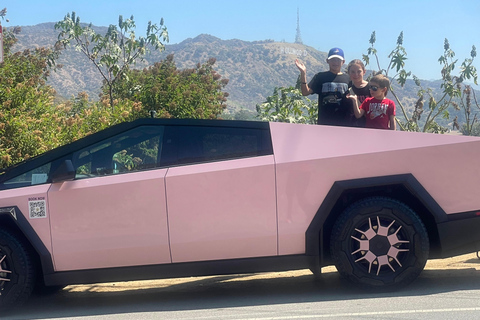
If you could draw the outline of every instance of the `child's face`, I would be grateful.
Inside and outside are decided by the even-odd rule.
[[[361,83],[365,74],[365,72],[362,68],[362,67],[356,64],[350,66],[348,73],[353,83]]]
[[[327,59],[327,63],[329,64],[330,71],[334,73],[339,73],[341,72],[341,68],[343,65],[345,61],[339,58],[334,57],[336,58]]]
[[[369,85],[370,93],[372,96],[373,97],[379,100],[381,100],[385,97],[387,89],[388,88],[381,88],[379,84],[374,82],[370,82]]]

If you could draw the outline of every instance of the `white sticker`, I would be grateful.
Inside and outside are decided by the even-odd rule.
[[[47,183],[46,182],[48,178],[48,175],[44,173],[40,173],[42,174],[32,174],[32,185]]]
[[[45,218],[47,217],[46,206],[46,202],[43,198],[39,198],[34,200],[30,198],[28,202],[29,206],[29,216],[31,219],[40,218]]]

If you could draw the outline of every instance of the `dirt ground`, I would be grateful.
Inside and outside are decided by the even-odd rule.
[[[169,279],[158,280],[136,281],[121,282],[105,283],[89,285],[77,285],[67,286],[64,290],[70,292],[118,292],[136,290],[155,289],[173,287],[182,284],[187,284],[190,282],[197,282],[203,280],[207,284],[209,279],[215,280],[216,276],[210,276],[208,277],[193,277]],[[457,270],[456,273],[458,276],[458,270],[462,270],[465,275],[470,275],[480,270],[480,260],[475,252],[465,255],[444,259],[428,260],[425,270]],[[247,276],[243,275],[239,278],[234,277],[225,281],[241,281],[259,279],[266,279],[280,277],[287,278],[300,276],[311,275],[310,270],[294,270],[296,271],[277,272],[254,274]],[[336,272],[335,267],[331,266],[322,268],[322,274]]]
[[[442,270],[449,269],[471,269],[480,270],[480,260],[475,252],[468,254],[455,257],[445,259],[431,260],[427,262],[426,269],[431,269],[433,270],[438,269]]]

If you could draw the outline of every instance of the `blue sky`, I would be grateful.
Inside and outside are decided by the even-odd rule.
[[[7,17],[10,22],[2,21],[3,26],[32,25],[45,22],[56,22],[62,20],[67,13],[75,11],[82,21],[100,26],[106,26],[117,23],[120,14],[127,18],[133,15],[137,24],[137,33],[143,33],[148,21],[157,22],[163,17],[170,34],[170,44],[177,43],[204,33],[223,39],[238,39],[249,41],[272,39],[276,41],[294,42],[297,22],[297,7],[300,12],[300,27],[303,43],[318,50],[326,52],[332,47],[340,47],[344,49],[347,61],[360,57],[366,53],[372,31],[376,31],[376,46],[383,61],[395,46],[399,32],[404,31],[404,45],[408,53],[407,68],[422,79],[440,79],[440,68],[437,60],[443,52],[444,38],[448,39],[460,62],[469,56],[473,44],[479,51],[475,66],[480,68],[480,0],[404,0],[400,1],[378,0],[365,1],[285,0],[244,0],[240,1],[220,0],[133,1],[117,0],[79,0],[75,1],[63,0],[11,0],[0,6],[7,7]],[[309,76],[316,72],[321,70],[309,70]],[[292,60],[292,68],[296,67]]]

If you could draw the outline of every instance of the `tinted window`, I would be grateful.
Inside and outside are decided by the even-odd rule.
[[[164,144],[164,149],[161,162],[161,166],[188,164],[258,156],[272,154],[272,149],[271,142],[268,130],[255,128],[217,127],[189,126],[174,126],[166,128]]]
[[[0,187],[0,189],[7,189],[28,186],[46,183],[48,180],[51,166],[51,162],[41,166],[11,179],[5,181]]]
[[[163,139],[163,127],[159,126],[146,126],[133,129],[109,139],[80,150],[73,154],[73,162],[76,172],[76,178],[81,178],[106,175],[143,170],[156,167],[161,143]]]
[[[143,170],[157,167],[159,163],[161,167],[176,165],[181,165],[267,155],[273,153],[270,136],[268,128],[252,127],[248,128],[240,127],[171,125],[164,126],[158,125],[146,125],[125,132],[79,150],[54,161],[37,167],[27,172],[5,181],[0,186],[0,190],[28,186],[50,182],[50,174],[66,159],[71,159],[75,168],[77,179]]]

